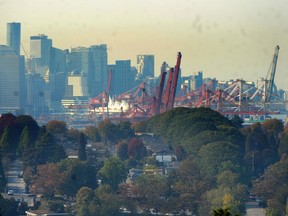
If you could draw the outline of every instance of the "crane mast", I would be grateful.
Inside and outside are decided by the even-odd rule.
[[[265,95],[264,102],[270,102],[271,96],[273,91],[274,81],[276,70],[278,58],[279,52],[280,47],[277,45],[275,49],[275,51],[272,62],[272,66],[271,70],[267,75],[266,81],[267,83],[265,87]],[[269,75],[269,79],[268,77]]]

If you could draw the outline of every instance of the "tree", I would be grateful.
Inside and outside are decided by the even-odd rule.
[[[4,187],[6,184],[6,180],[5,173],[3,167],[2,161],[2,157],[0,155],[0,187]]]
[[[241,166],[243,163],[243,159],[244,155],[240,149],[240,147],[231,143],[227,142],[223,142],[219,141],[221,142],[215,142],[202,146],[198,153],[200,166],[203,170],[203,172],[212,177],[225,170],[230,170],[236,172],[236,173],[241,171]]]
[[[77,192],[76,199],[76,215],[79,216],[91,216],[96,214],[91,214],[88,207],[89,207],[90,203],[94,201],[95,195],[92,189],[88,187],[83,187]]]
[[[67,126],[66,122],[63,121],[53,120],[51,121],[50,121],[46,124],[46,128],[48,132],[55,133],[66,133],[67,131]]]
[[[276,119],[267,119],[262,125],[264,131],[268,140],[269,146],[269,147],[277,152],[280,142],[280,135],[283,131],[283,124],[280,120]]]
[[[288,131],[286,128],[286,131],[285,129],[281,135],[280,139],[280,143],[279,147],[278,154],[281,156],[285,154],[288,154]]]
[[[200,168],[199,164],[191,158],[188,158],[182,162],[180,166],[176,171],[175,174],[170,176],[169,186],[172,191],[173,196],[176,201],[174,208],[179,210],[184,209],[188,209],[197,212],[198,205],[201,201],[201,196],[212,186],[212,181],[204,174]]]
[[[147,156],[147,151],[146,147],[143,143],[142,140],[135,138],[131,138],[128,143],[127,152],[127,154],[129,158],[131,157],[137,160],[141,160],[143,157]]]
[[[118,215],[122,215],[120,211],[119,211],[121,206],[126,203],[111,189],[112,188],[108,185],[100,185],[93,193],[93,190],[89,188],[85,187],[82,188],[78,191],[76,201],[77,216],[91,216],[98,215],[96,216]]]
[[[243,119],[238,116],[240,115],[233,115],[232,119],[231,120],[231,121],[235,127],[240,128],[244,127],[242,125],[244,121],[242,120]]]
[[[19,140],[18,151],[20,154],[20,155],[26,150],[32,147],[32,143],[30,134],[29,130],[27,126],[25,126],[25,128],[23,130]]]
[[[182,161],[183,160],[187,157],[187,153],[184,148],[183,146],[179,145],[178,145],[174,148],[174,152],[176,156],[178,161]]]
[[[213,210],[213,216],[232,216],[232,215],[229,210],[229,208],[219,208],[215,210]],[[237,216],[236,214],[235,216]]]
[[[62,145],[56,143],[55,139],[54,139],[53,135],[46,131],[45,128],[41,128],[39,132],[39,137],[34,146],[30,148],[24,150],[22,154],[22,158],[24,167],[31,166],[35,167],[42,164],[49,163],[55,163],[67,157],[63,147]]]
[[[78,158],[83,161],[86,161],[87,160],[86,147],[87,142],[85,138],[84,133],[81,133],[80,136],[78,151]]]
[[[105,120],[99,123],[98,126],[99,131],[102,137],[103,138],[105,143],[107,143],[107,141],[112,141],[110,142],[115,143],[120,137],[120,132],[119,128],[108,119],[105,119]]]
[[[268,167],[265,171],[263,175],[258,179],[253,182],[253,191],[256,195],[264,198],[264,200],[267,200],[268,207],[268,211],[275,212],[279,212],[274,215],[281,215],[282,212],[285,212],[286,208],[287,199],[288,193],[288,159],[284,157],[284,159]]]
[[[6,127],[13,127],[15,124],[16,117],[12,114],[10,113],[6,113],[8,114],[1,114],[0,119],[0,137],[4,131]]]
[[[117,146],[117,156],[123,161],[128,159],[129,158],[128,155],[128,145],[126,141],[122,141],[124,142],[120,142]]]
[[[13,151],[13,147],[12,134],[9,128],[10,127],[6,127],[4,130],[4,132],[1,137],[0,142],[0,147],[2,152],[5,153],[12,153]]]
[[[127,139],[131,138],[135,136],[134,130],[131,127],[131,122],[127,121],[121,121],[118,126],[120,130],[122,140],[123,139]]]
[[[4,199],[0,193],[0,215],[7,216],[18,216],[17,208],[18,204],[15,200],[14,198],[8,199]]]
[[[63,174],[63,183],[61,186],[61,192],[66,195],[71,197],[75,197],[76,194],[79,189],[83,187],[88,187],[94,189],[97,187],[96,174],[96,169],[86,161],[82,161],[79,159],[72,159],[68,158],[64,160],[63,160],[58,163],[60,172]]]
[[[24,128],[27,127],[29,131],[31,141],[34,142],[37,138],[39,130],[39,127],[37,123],[31,116],[27,115],[20,115],[19,117],[18,115],[15,121],[16,130],[15,131],[16,134],[13,135],[15,135],[17,144],[18,144],[19,140],[20,137]]]
[[[119,210],[122,205],[124,202],[123,201],[115,192],[109,185],[101,185],[95,192],[95,197],[90,204],[89,207],[91,215],[97,215],[101,216],[112,215],[121,215],[120,211]],[[94,204],[99,205],[97,209],[90,208],[96,205]],[[93,212],[90,210],[94,210],[94,212]],[[91,213],[95,213],[93,214],[91,214]]]
[[[108,158],[104,163],[104,166],[102,167],[98,173],[99,174],[99,178],[103,181],[101,183],[110,185],[113,190],[116,191],[118,188],[118,184],[124,181],[127,177],[128,171],[125,166],[124,163],[117,158],[115,157],[110,157],[112,158]]]
[[[163,197],[168,189],[167,184],[167,180],[166,176],[158,174],[154,175],[142,175],[138,177],[135,183],[136,187],[140,188],[140,196],[146,200],[146,204],[151,208],[155,208],[157,212],[163,204],[163,199],[160,197]]]
[[[101,136],[99,131],[97,127],[95,126],[89,126],[85,128],[84,131],[85,135],[91,140],[95,142],[100,142],[101,140]]]
[[[45,165],[40,165],[37,167],[37,171],[36,175],[33,176],[31,189],[33,193],[38,194],[43,194],[47,197],[49,198],[53,198],[55,194],[55,192],[60,190],[60,187],[62,183],[63,177],[59,170],[58,166],[55,164],[43,164]]]

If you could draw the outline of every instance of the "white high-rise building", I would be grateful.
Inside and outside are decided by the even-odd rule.
[[[82,73],[80,74],[72,74],[68,76],[68,89],[72,89],[71,91],[69,96],[79,97],[80,96],[88,96],[88,88],[87,77]]]
[[[41,34],[37,36],[31,36],[30,39],[30,58],[34,61],[37,66],[42,66],[49,65],[50,55],[50,49],[52,46],[52,40],[47,37],[46,35],[42,34]]]

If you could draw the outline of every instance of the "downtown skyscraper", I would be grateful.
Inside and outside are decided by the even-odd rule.
[[[20,23],[16,23],[12,22],[14,23],[7,23],[7,46],[11,48],[15,53],[15,54],[20,55],[21,37],[21,25]]]

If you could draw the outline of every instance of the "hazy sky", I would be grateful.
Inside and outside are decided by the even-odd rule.
[[[182,52],[182,61],[181,66],[183,75],[193,74],[201,70],[205,77],[214,77],[221,80],[236,79],[236,78],[254,81],[261,77],[266,77],[272,60],[276,45],[280,46],[277,70],[275,79],[278,87],[288,89],[288,0],[153,0],[0,0],[0,44],[6,44],[6,22],[22,22],[22,42],[28,54],[30,48],[29,39],[31,35],[45,34],[54,41],[52,46],[63,49],[79,46],[87,46],[104,43],[108,45],[108,62],[112,65],[117,60],[124,60],[131,59],[133,65],[135,65],[137,54],[155,54],[155,75],[159,74],[161,64],[164,60],[171,66],[175,65],[178,50]]]

